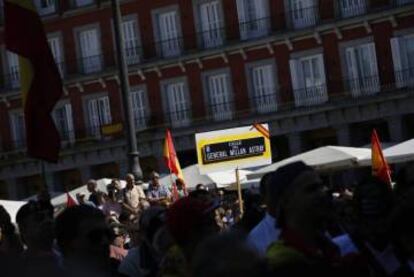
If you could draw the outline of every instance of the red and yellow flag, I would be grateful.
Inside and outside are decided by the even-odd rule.
[[[175,149],[172,138],[171,133],[169,129],[166,130],[166,135],[163,154],[166,164],[169,169],[171,173],[176,175],[176,177],[180,179],[185,183],[184,178],[178,158]],[[178,193],[176,186],[173,183],[173,194],[177,194],[177,195],[174,195],[177,200],[178,198]],[[184,186],[184,190],[186,190],[185,188]]]
[[[371,140],[371,144],[372,150],[371,154],[372,164],[372,172],[373,176],[375,176],[380,180],[386,183],[391,185],[391,172],[388,164],[384,157],[378,135],[375,129],[374,129],[372,133]]]
[[[77,205],[77,203],[71,196],[68,192],[66,194],[67,198],[66,207],[69,208]]]
[[[60,148],[60,138],[51,116],[51,113],[56,103],[62,95],[62,83],[59,72],[54,60],[48,44],[41,20],[31,0],[4,0],[5,27],[5,40],[6,48],[19,56],[22,97],[26,129],[28,154],[35,158],[53,162],[57,162]]]
[[[254,128],[264,136],[265,138],[270,139],[270,134],[268,129],[263,125],[259,123],[255,123],[253,124],[253,128]]]

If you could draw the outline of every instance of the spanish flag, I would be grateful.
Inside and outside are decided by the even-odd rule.
[[[383,155],[383,154],[379,138],[377,133],[375,129],[374,129],[372,133],[371,140],[372,150],[371,154],[372,164],[372,172],[373,176],[375,176],[380,180],[385,183],[391,185],[391,172],[388,164]]]
[[[175,149],[172,138],[171,133],[169,129],[166,130],[166,135],[163,154],[166,164],[169,169],[171,174],[175,174],[177,178],[181,179],[184,183],[185,183],[181,168]],[[176,199],[177,199],[175,194],[178,194],[175,184],[173,184],[173,193]]]
[[[5,27],[5,40],[6,48],[19,56],[21,79],[22,101],[24,112],[27,140],[27,149],[29,155],[36,158],[52,162],[57,162],[60,148],[60,138],[51,116],[51,113],[56,103],[62,95],[62,82],[59,73],[48,44],[41,20],[31,0],[4,0]]]

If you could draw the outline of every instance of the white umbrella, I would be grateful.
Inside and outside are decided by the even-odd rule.
[[[3,206],[9,214],[11,218],[11,220],[14,224],[16,221],[16,215],[18,211],[21,207],[27,203],[28,202],[22,201],[14,201],[4,200],[0,200],[0,206]]]
[[[392,164],[395,163],[399,163],[413,161],[414,159],[414,139],[411,139],[401,143],[385,149],[383,152],[384,156],[388,163]],[[371,154],[369,154],[361,160],[361,164],[368,166],[372,165],[371,164]]]
[[[218,188],[222,188],[227,187],[236,183],[236,175],[235,170],[229,170],[231,171],[227,171],[212,173],[207,174],[208,177],[213,180],[213,181],[217,186]],[[245,170],[239,170],[239,174],[240,182],[241,183],[245,180],[247,175],[252,173],[251,171]]]
[[[271,172],[284,165],[298,161],[302,161],[308,165],[320,171],[327,170],[336,170],[350,168],[360,166],[360,160],[370,155],[371,151],[370,149],[350,147],[334,146],[324,146],[280,161],[258,170],[247,176],[248,180],[260,178],[267,173]]]
[[[202,184],[206,186],[208,186],[214,184],[214,182],[212,179],[205,175],[201,175],[197,164],[196,164],[183,168],[182,170],[186,185],[188,190],[194,190],[197,184]],[[170,175],[167,175],[159,179],[160,184],[167,186],[171,186],[171,182],[176,180],[175,174],[171,177]]]

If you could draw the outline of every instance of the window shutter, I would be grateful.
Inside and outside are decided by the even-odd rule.
[[[16,88],[20,86],[20,76],[19,61],[18,57],[15,53],[8,51],[7,52],[7,58],[9,78],[10,84],[12,88]]]
[[[101,112],[103,113],[102,116],[102,123],[106,125],[106,124],[110,124],[112,121],[110,108],[110,104],[109,97],[107,96],[103,97],[100,100],[102,104],[102,108]]]
[[[97,99],[90,99],[88,103],[88,111],[89,115],[90,129],[91,127],[90,133],[94,135],[99,135],[100,133],[100,128],[99,130],[100,123],[98,111],[98,106]]]
[[[295,100],[295,104],[298,106],[302,105],[304,99],[303,98],[305,94],[304,81],[304,79],[302,67],[302,62],[299,62],[301,61],[295,59],[291,59],[290,62],[290,69],[292,85],[293,92]]]
[[[137,30],[136,21],[134,20],[127,20],[129,21],[124,21],[122,24],[123,32],[123,36],[125,44],[124,46],[128,64],[136,63],[139,61],[138,42]]]
[[[348,81],[349,87],[353,94],[354,95],[359,95],[360,93],[360,78],[358,68],[358,63],[356,57],[356,49],[352,47],[346,48],[347,73],[348,71]]]
[[[401,51],[400,53],[401,48],[400,44],[402,39],[398,37],[396,37],[391,39],[392,58],[393,58],[394,71],[396,86],[399,88],[403,87],[405,84],[404,71],[403,73],[404,68],[403,68],[401,56]]]
[[[68,137],[70,142],[74,142],[75,140],[75,136],[73,120],[72,113],[72,105],[70,104],[65,104],[66,121],[67,125]]]
[[[378,71],[378,67],[376,54],[375,43],[369,43],[367,47],[368,47],[368,49],[370,64],[371,71],[370,82],[371,83],[369,87],[372,92],[378,92],[380,89],[380,83]]]

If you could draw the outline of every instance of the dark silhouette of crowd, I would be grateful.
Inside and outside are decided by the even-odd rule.
[[[96,181],[90,180],[87,185],[90,196],[77,195],[78,204],[62,210],[52,206],[47,191],[40,192],[37,199],[30,201],[19,209],[14,225],[6,210],[0,206],[0,276],[56,276],[60,277],[85,276],[122,276],[126,277],[159,276],[208,277],[243,276],[414,276],[414,179],[410,165],[403,167],[395,178],[396,183],[388,184],[370,176],[357,184],[352,180],[348,180],[350,185],[340,186],[327,182],[316,170],[301,162],[293,162],[263,176],[260,183],[260,191],[245,190],[243,194],[243,214],[239,209],[240,204],[236,193],[207,187],[199,183],[193,191],[187,191],[183,180],[177,180],[178,193],[160,184],[158,174],[154,172],[148,189],[144,189],[141,182],[135,180],[131,173],[126,176],[126,185],[123,189],[119,180],[114,179],[105,192],[97,190]]]

